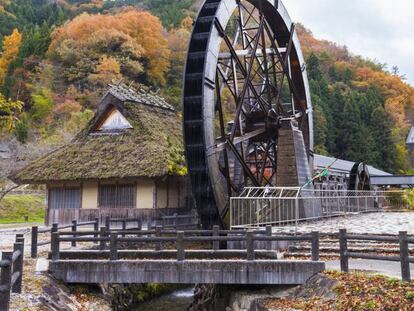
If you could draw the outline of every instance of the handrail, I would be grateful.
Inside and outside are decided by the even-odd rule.
[[[114,260],[118,259],[119,253],[119,243],[155,243],[155,255],[161,251],[160,243],[165,242],[170,242],[175,243],[177,252],[177,260],[184,260],[186,251],[184,244],[186,242],[203,242],[212,243],[212,250],[213,254],[220,252],[223,253],[219,246],[221,242],[240,242],[245,243],[245,252],[247,260],[254,260],[255,254],[258,250],[254,243],[256,241],[265,242],[267,251],[272,250],[269,243],[279,241],[310,241],[312,244],[312,260],[319,261],[319,232],[313,232],[310,234],[295,236],[289,235],[272,235],[271,227],[267,227],[265,231],[260,230],[241,232],[242,231],[221,230],[227,234],[221,233],[218,226],[214,226],[212,230],[169,231],[162,230],[158,227],[154,230],[129,231],[125,230],[106,230],[106,227],[101,227],[100,231],[91,231],[83,233],[79,232],[71,232],[72,234],[65,232],[56,232],[52,233],[51,254],[52,260],[59,260],[60,256],[60,242],[67,242],[75,243],[80,242],[91,242],[100,243],[100,251],[107,249],[107,244],[109,241],[110,259]],[[99,237],[95,235],[99,233]]]

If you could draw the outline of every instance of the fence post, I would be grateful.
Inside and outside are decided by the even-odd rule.
[[[31,258],[36,258],[37,256],[38,245],[37,247],[38,240],[38,228],[37,226],[33,226],[31,232]]]
[[[118,256],[117,241],[118,243],[117,237],[117,233],[111,233],[110,236],[110,260],[118,260]]]
[[[401,269],[402,280],[410,283],[411,279],[410,273],[409,248],[407,238],[407,232],[405,231],[400,231],[399,234],[400,253]]]
[[[174,218],[175,224],[175,229],[178,230],[178,214],[176,213],[175,212],[173,216],[176,218]]]
[[[95,218],[94,229],[94,233],[95,231],[94,236],[96,238],[98,238],[99,234],[98,232],[99,230],[99,219],[97,218]],[[97,243],[99,242],[95,242],[95,244]]]
[[[319,242],[320,236],[319,232],[315,231],[311,233],[312,237],[311,243],[312,247],[312,261],[319,261],[320,257],[319,254]]]
[[[339,232],[340,255],[340,261],[341,271],[344,272],[348,273],[349,271],[349,265],[347,251],[347,233],[346,229],[340,229]]]
[[[100,239],[101,237],[100,244],[100,250],[105,250],[106,246],[106,244],[105,240],[103,240],[106,236],[106,227],[102,226],[100,229]]]
[[[266,235],[267,237],[271,237],[272,235],[272,226],[268,225],[267,227],[266,225]],[[272,241],[268,241],[266,244],[266,250],[271,251],[272,249]]]
[[[253,232],[251,231],[247,231],[246,236],[246,242],[247,256],[247,260],[255,260],[254,243]]]
[[[127,223],[126,220],[122,220],[122,230],[125,231],[126,231],[127,225],[126,227]],[[126,236],[125,233],[122,233],[122,237],[125,237]]]
[[[73,220],[72,222],[72,226],[71,230],[73,233],[72,237],[75,238],[77,237],[76,233],[77,227],[77,220]],[[76,247],[76,241],[72,241],[71,244],[72,247]]]
[[[59,233],[57,232],[53,232],[51,235],[51,243],[52,261],[60,260],[59,259],[60,256],[59,251],[60,244],[59,241]]]
[[[178,261],[182,261],[185,260],[185,256],[184,241],[184,232],[182,231],[178,231],[177,234],[177,259]]]
[[[15,238],[16,238],[15,242],[20,242],[18,241],[23,239],[24,241],[24,234],[16,234]]]
[[[219,235],[219,227],[218,225],[214,225],[213,227],[213,231],[212,233],[213,237],[218,237]],[[220,245],[219,241],[213,241],[213,249],[214,251],[219,250],[220,246],[219,243]]]
[[[12,292],[15,293],[21,293],[22,287],[23,266],[24,254],[24,239],[18,237],[18,241],[14,244],[14,253],[15,251],[19,251],[22,253],[21,254],[16,260],[13,264],[13,273],[17,271],[21,273],[15,282],[15,283],[12,287]]]
[[[162,226],[156,226],[155,231],[156,231],[155,236],[157,237],[161,237]],[[161,247],[161,242],[156,242],[155,245],[155,249],[156,251],[160,251]]]
[[[58,231],[59,227],[58,229],[58,224],[57,223],[53,223],[52,226],[51,233],[59,232]]]
[[[110,216],[106,216],[105,219],[105,226],[108,231],[110,230]]]
[[[0,281],[0,285],[5,287],[6,290],[2,291],[0,291],[0,310],[8,311],[9,310],[10,298],[10,287],[12,271],[12,261],[13,253],[11,252],[2,252],[2,261],[9,261],[9,265],[5,266],[6,267],[1,268]]]

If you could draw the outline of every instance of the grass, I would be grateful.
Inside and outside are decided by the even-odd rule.
[[[45,196],[39,195],[8,195],[0,201],[0,224],[22,223],[31,222],[29,223],[38,222],[44,222],[45,213],[46,209],[45,200]],[[24,218],[27,216],[27,219]]]

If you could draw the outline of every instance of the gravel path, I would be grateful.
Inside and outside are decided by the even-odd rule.
[[[326,233],[335,233],[339,231],[339,229],[346,228],[350,233],[371,234],[398,234],[399,231],[407,231],[409,235],[414,235],[414,212],[383,212],[379,213],[372,213],[356,215],[350,215],[325,219],[307,223],[303,223],[298,226],[298,233],[307,233],[313,231],[318,231]],[[295,227],[280,227],[278,228],[274,228],[274,232],[285,233],[295,233]]]

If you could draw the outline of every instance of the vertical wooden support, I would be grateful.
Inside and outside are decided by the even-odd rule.
[[[176,244],[177,250],[177,260],[180,261],[181,261],[185,260],[185,256],[184,241],[184,232],[182,231],[178,231],[177,234],[177,240]]]
[[[51,243],[52,261],[54,261],[59,260],[60,256],[59,252],[60,252],[59,248],[60,248],[59,238],[59,234],[58,232],[54,232],[51,236]]]
[[[212,236],[214,237],[218,237],[219,235],[219,229],[220,229],[218,225],[214,225],[213,228]],[[219,250],[220,246],[220,245],[219,241],[213,241],[213,250],[215,251]]]
[[[77,237],[76,233],[77,229],[77,222],[78,221],[74,220],[73,219],[72,224],[71,230],[73,234],[72,237],[75,238]],[[76,241],[72,241],[71,244],[72,247],[76,247]]]
[[[2,252],[2,258],[1,256],[2,261],[6,261],[10,263],[1,268],[0,281],[0,285],[5,287],[6,290],[0,291],[0,310],[3,311],[7,311],[9,310],[10,300],[10,288],[12,272],[12,261],[13,253],[11,252]]]
[[[110,236],[110,260],[118,260],[118,246],[117,244],[118,240],[117,233],[111,233]]]
[[[96,238],[98,238],[99,234],[98,231],[99,233],[99,219],[97,218],[95,218],[94,229],[94,233],[95,231],[94,236]],[[99,242],[94,242],[97,243]]]
[[[253,233],[252,231],[247,231],[246,236],[246,240],[247,256],[247,260],[255,260],[254,242],[254,238]]]
[[[106,216],[105,219],[105,226],[108,231],[110,230],[110,216]]]
[[[312,260],[315,261],[319,261],[320,257],[319,253],[319,246],[320,236],[319,232],[315,231],[314,230],[311,234],[312,238],[311,237],[311,242]]]
[[[347,253],[348,249],[347,244],[347,233],[346,229],[340,229],[339,232],[340,260],[341,271],[344,272],[348,273],[349,271],[349,259]]]
[[[17,234],[16,233],[15,242],[19,242],[18,241],[23,239],[24,241],[24,234]]]
[[[38,228],[37,226],[33,226],[31,232],[31,258],[35,258],[37,257],[37,253],[38,245],[37,247],[38,239]]]
[[[106,246],[106,243],[104,239],[106,238],[106,227],[102,226],[100,229],[100,250],[105,250]]]
[[[127,226],[126,227],[127,223],[126,220],[122,220],[122,231],[125,231],[122,233],[122,237],[125,237],[126,235],[125,233]]]
[[[13,273],[17,271],[21,274],[19,276],[16,280],[13,286],[12,287],[12,292],[15,293],[21,293],[22,289],[22,281],[23,271],[24,251],[24,239],[18,237],[18,241],[14,244],[14,252],[19,251],[20,251],[21,255],[17,258],[13,264]]]
[[[178,230],[178,214],[176,213],[175,212],[173,216],[174,216],[175,225],[175,229]]]
[[[267,237],[271,237],[272,235],[272,226],[268,225],[267,227],[266,225],[266,235]],[[272,241],[267,241],[266,244],[266,249],[267,251],[271,251],[272,249]]]
[[[410,282],[411,281],[410,270],[410,266],[409,255],[410,257],[409,251],[409,247],[407,237],[407,232],[405,231],[400,231],[399,234],[400,254],[401,270],[402,280],[406,282]]]
[[[155,236],[157,237],[161,237],[162,226],[156,226],[155,231],[156,231]],[[160,251],[161,247],[161,242],[156,242],[155,245],[155,249],[156,251]]]

